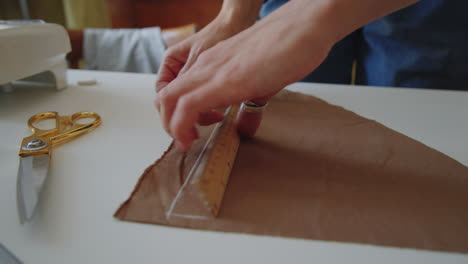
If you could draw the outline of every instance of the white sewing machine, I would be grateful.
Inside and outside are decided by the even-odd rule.
[[[7,92],[11,92],[16,85],[26,84],[39,84],[49,86],[53,86],[58,90],[66,87],[66,74],[67,64],[65,56],[71,49],[70,40],[66,31],[61,25],[46,23],[36,23],[16,21],[0,21],[0,90]]]

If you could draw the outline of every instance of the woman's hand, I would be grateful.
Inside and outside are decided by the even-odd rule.
[[[417,0],[385,0],[376,5],[375,0],[297,0],[289,2],[253,26],[221,42],[233,32],[219,29],[223,24],[214,24],[196,37],[182,44],[176,52],[172,51],[166,61],[157,85],[158,94],[155,103],[160,113],[164,128],[176,141],[178,148],[184,151],[189,149],[192,143],[198,136],[195,124],[209,124],[222,120],[222,114],[213,109],[240,103],[247,100],[263,103],[287,85],[300,80],[319,65],[326,57],[332,46],[339,40],[354,30],[379,17],[412,3]]]
[[[201,31],[167,50],[157,78],[156,89],[158,93],[176,78],[190,69],[193,64],[197,61],[201,53],[215,45],[219,42],[226,39],[251,26],[256,20],[263,0],[224,0],[222,9],[215,19]],[[209,125],[222,120],[223,114],[213,111],[209,112],[201,115],[198,121],[199,125]],[[159,100],[155,100],[155,105],[158,111],[160,111],[160,105]]]
[[[159,108],[164,127],[175,139],[179,148],[186,151],[197,137],[196,123],[212,123],[222,120],[222,114],[215,111],[215,108],[241,103],[246,100],[253,100],[259,103],[263,103],[287,85],[299,80],[323,61],[335,40],[330,38],[318,28],[302,25],[302,20],[292,14],[299,11],[299,6],[295,5],[294,1],[287,4],[288,8],[282,8],[282,12],[276,12],[260,22],[236,35],[219,43],[197,55],[197,59],[189,64],[188,60],[186,65],[191,65],[188,69],[183,66],[185,61],[183,55],[172,61],[169,79],[160,78],[163,88],[159,90],[156,104]],[[198,49],[193,52],[198,53]]]

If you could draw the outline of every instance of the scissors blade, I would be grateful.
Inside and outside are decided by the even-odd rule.
[[[39,195],[46,178],[49,166],[50,157],[46,154],[41,156],[32,156],[22,157],[20,160],[20,164],[18,173],[17,188],[17,204],[20,222],[22,224],[26,221],[30,220],[33,214],[39,199]]]
[[[5,264],[20,264],[22,263],[16,256],[0,243],[0,263]]]

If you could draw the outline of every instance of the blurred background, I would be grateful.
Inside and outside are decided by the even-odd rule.
[[[196,24],[201,27],[209,23],[217,14],[222,4],[222,0],[107,0],[0,0],[0,19],[41,19],[47,22],[60,24],[70,29],[81,29],[89,27],[100,28],[129,28],[158,26],[164,28],[179,27],[188,24]]]
[[[0,0],[0,20],[27,19],[39,19],[49,23],[55,23],[63,25],[68,31],[71,39],[72,51],[67,57],[71,68],[83,68],[83,35],[84,29],[94,28],[109,29],[115,29],[130,28],[135,29],[151,27],[158,27],[162,29],[162,37],[166,48],[186,38],[205,26],[216,16],[222,5],[222,0],[100,0]]]

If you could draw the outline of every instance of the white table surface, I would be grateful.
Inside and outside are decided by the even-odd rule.
[[[190,262],[223,263],[349,263],[468,263],[468,255],[445,253],[354,244],[200,231],[118,221],[112,215],[118,207],[129,195],[143,170],[162,154],[170,142],[170,138],[164,133],[152,104],[156,75],[80,71],[68,71],[69,87],[62,91],[33,88],[16,90],[12,93],[0,95],[0,242],[26,263],[186,263]],[[374,119],[390,127],[445,153],[463,163],[468,165],[468,92],[308,84],[293,84],[291,89],[308,93],[342,106],[368,118]],[[19,225],[16,207],[16,182],[19,160],[17,155],[21,139],[29,133],[25,121],[33,114],[43,111],[57,111],[62,114],[70,114],[82,110],[99,112],[103,120],[102,125],[94,131],[55,149],[53,155],[48,179],[33,221],[23,226]],[[91,86],[78,86],[76,81],[95,78],[99,84]]]

